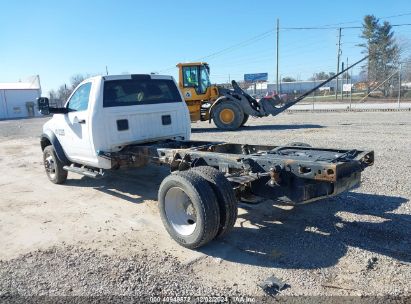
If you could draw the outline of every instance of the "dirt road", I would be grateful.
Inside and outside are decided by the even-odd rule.
[[[363,173],[363,185],[360,189],[323,201],[293,208],[270,201],[257,205],[242,204],[234,231],[224,238],[196,251],[184,249],[172,241],[163,228],[157,209],[157,190],[161,181],[168,173],[167,168],[151,167],[140,170],[117,171],[101,180],[94,180],[69,173],[67,184],[58,186],[49,182],[44,172],[38,137],[44,119],[0,121],[0,273],[0,293],[49,294],[137,294],[135,290],[155,293],[184,291],[188,294],[208,293],[214,289],[217,293],[259,296],[266,294],[256,284],[272,274],[285,281],[288,286],[280,295],[410,295],[409,283],[411,279],[411,172],[411,113],[407,112],[381,113],[314,113],[284,114],[275,118],[251,119],[248,126],[237,132],[222,132],[207,123],[193,124],[193,139],[212,140],[279,145],[294,142],[307,142],[314,146],[368,149],[375,149],[377,163]],[[75,268],[80,275],[71,277],[67,286],[55,283],[61,281],[61,272],[70,271],[69,260],[79,261]],[[133,275],[129,275],[127,280],[120,280],[133,264],[147,271],[140,281]],[[92,270],[101,263],[105,275],[99,279]],[[157,290],[146,282],[157,282],[166,289]],[[82,284],[89,279],[94,282],[87,287]]]

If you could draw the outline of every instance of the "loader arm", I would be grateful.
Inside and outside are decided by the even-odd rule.
[[[279,103],[272,99],[262,99],[258,102],[252,97],[239,87],[239,85],[233,80],[232,82],[233,88],[236,93],[245,97],[248,101],[253,109],[259,112],[259,116],[266,116],[270,115],[274,116],[279,114],[283,112],[292,106],[296,104],[311,94],[318,89],[346,72],[358,64],[362,62],[368,58],[368,55],[360,60],[343,70],[337,74],[325,80],[310,90],[293,100],[289,102],[284,103],[284,105],[278,107]],[[245,112],[250,115],[253,115],[253,113],[249,113]]]

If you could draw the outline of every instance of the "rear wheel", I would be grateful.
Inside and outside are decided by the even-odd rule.
[[[241,126],[244,126],[247,121],[248,121],[249,115],[248,114],[244,114],[244,118],[241,124]]]
[[[158,196],[160,213],[162,221],[168,233],[176,242],[185,247],[190,248],[196,248],[204,245],[213,239],[217,234],[220,224],[220,216],[219,207],[213,191],[207,181],[199,175],[189,171],[184,171],[171,174],[164,179],[159,188]]]
[[[56,184],[61,184],[65,182],[66,181],[68,172],[63,169],[63,165],[58,158],[53,147],[54,146],[48,145],[43,151],[43,161],[45,168],[46,173],[50,181]]]
[[[223,173],[212,167],[206,166],[202,166],[191,169],[192,171],[200,175],[208,181],[216,196],[219,205],[220,215],[220,226],[218,231],[217,236],[220,237],[225,235],[231,231],[236,221],[237,217],[237,200],[233,189],[231,184],[225,177]]]
[[[244,119],[244,113],[239,105],[232,101],[223,101],[216,105],[216,107],[213,111],[213,120],[217,127],[221,129],[228,130],[235,130],[241,126]]]

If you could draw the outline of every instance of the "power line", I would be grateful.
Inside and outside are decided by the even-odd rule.
[[[246,46],[266,38],[275,31],[272,29],[267,31],[266,31],[250,38],[241,42],[228,47],[215,52],[197,59],[193,60],[194,61],[201,61],[208,58],[215,57],[223,53],[225,53],[232,50]],[[159,71],[161,72],[173,69],[174,67],[175,66]]]
[[[350,21],[338,23],[332,24],[330,24],[319,26],[316,27],[324,27],[339,26],[337,28],[342,25],[346,24],[350,24],[355,23],[362,22],[362,20],[357,20],[353,21]],[[404,13],[395,15],[388,16],[378,18],[380,19],[387,19],[399,17],[411,15],[411,12],[406,12],[408,13]]]
[[[346,27],[292,27],[284,28],[282,29],[293,30],[321,30],[340,29],[360,29],[364,27],[362,26],[350,26]],[[392,24],[391,27],[410,26],[411,24],[409,23],[405,23],[403,24]]]
[[[318,47],[327,43],[329,43],[324,41],[324,38],[320,38],[307,43],[307,39],[303,41],[301,40],[297,42],[288,43],[284,46],[280,47],[283,54],[281,57],[286,58],[290,57],[296,53],[300,53],[302,48],[304,47],[304,50],[310,50],[318,52]],[[236,62],[239,60],[243,60],[247,61],[248,59],[263,58],[273,58],[272,53],[273,53],[272,49],[268,49],[262,48],[264,49],[259,49],[253,50],[252,54],[244,54],[240,56],[236,56],[235,61]],[[221,62],[226,63],[227,59],[217,61],[217,59],[212,59],[212,62]]]
[[[306,30],[315,29],[338,29],[341,27],[340,25],[356,23],[362,22],[362,20],[358,20],[354,21],[351,21],[339,23],[324,25],[320,26],[306,27],[291,27],[287,28],[287,27],[281,29],[288,30],[303,30],[308,29]],[[394,18],[411,15],[411,12],[409,12],[405,13],[377,18],[380,19],[389,19]],[[343,29],[346,28],[362,28],[362,26],[354,26],[350,27],[342,27]],[[402,26],[400,25],[394,25],[397,26]],[[403,24],[406,25],[410,25],[408,24]]]
[[[275,32],[276,29],[270,29],[241,42],[220,50],[194,60],[192,61],[201,61],[208,58],[212,58],[231,51],[244,47],[266,38],[270,35]],[[358,22],[362,22],[357,20],[358,21],[352,21],[339,23],[313,27],[289,27],[281,28],[280,31],[293,30],[318,30],[343,29],[359,29],[364,28],[361,26],[335,27],[335,25],[349,24]],[[406,13],[389,16],[379,18],[381,19],[386,19],[399,17],[411,15],[411,11]],[[410,26],[411,23],[406,23],[402,24],[396,24],[390,25],[393,27]],[[159,72],[163,72],[175,69],[175,66],[171,66],[171,67],[160,70]]]
[[[226,48],[203,57],[197,59],[194,61],[200,61],[211,57],[215,57],[215,56],[225,52],[236,48],[239,47],[245,46],[250,44],[250,42],[255,42],[263,39],[267,37],[274,32],[273,28],[272,30],[270,30],[258,35],[239,43]]]
[[[223,61],[214,59],[210,60],[213,64],[219,62],[218,67],[228,67],[241,65],[242,67],[251,65],[257,63],[268,61],[272,64],[274,59],[272,55],[272,51],[267,52],[267,49],[259,50],[258,49],[252,53],[245,56],[236,57],[231,58],[231,60],[224,59]],[[294,53],[301,52],[301,47],[314,46],[324,44],[324,40],[315,40],[315,41],[301,45],[301,42],[299,42],[297,47],[289,48],[296,43],[288,44],[287,43],[287,47],[282,49],[285,50],[290,49],[290,51],[285,51],[283,56],[281,57],[286,58],[292,57]],[[309,53],[318,52],[318,47],[314,48],[310,47],[308,52],[305,47],[305,53]],[[289,65],[286,66],[289,68]]]
[[[404,13],[396,15],[389,16],[385,17],[381,17],[380,19],[386,19],[405,16],[411,15],[411,12],[407,12],[409,13]]]

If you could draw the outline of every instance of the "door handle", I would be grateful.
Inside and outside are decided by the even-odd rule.
[[[73,123],[85,124],[86,123],[85,119],[79,119],[76,115],[73,120]]]

